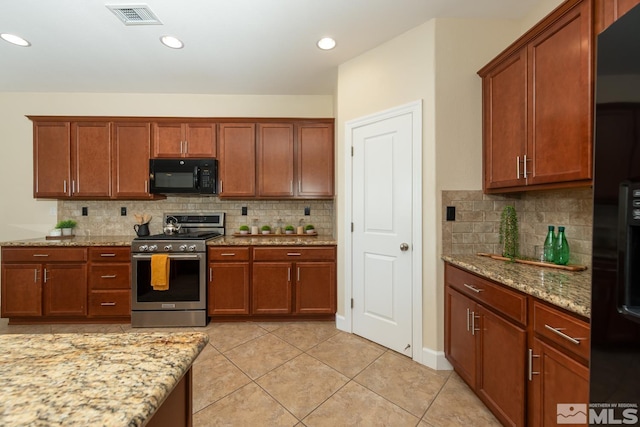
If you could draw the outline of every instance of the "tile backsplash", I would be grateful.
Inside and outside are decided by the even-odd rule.
[[[333,235],[334,227],[334,202],[330,200],[265,200],[237,201],[221,200],[216,197],[174,197],[170,196],[166,200],[146,201],[58,201],[57,219],[75,219],[78,223],[74,234],[82,236],[101,235],[136,236],[132,226],[136,223],[134,214],[146,213],[154,216],[149,225],[151,234],[162,233],[162,217],[164,213],[187,213],[226,212],[226,235],[233,234],[242,225],[269,225],[274,229],[280,225],[283,229],[287,225],[313,224],[320,235]],[[82,216],[82,207],[88,207],[88,216]],[[127,216],[120,216],[122,206],[127,209]],[[304,207],[310,207],[310,215],[304,216]],[[247,216],[241,215],[242,209],[247,206]]]
[[[502,211],[505,205],[514,205],[518,216],[520,252],[523,256],[534,257],[535,247],[543,244],[549,225],[560,226],[565,226],[571,253],[570,263],[590,266],[592,249],[592,219],[593,205],[591,188],[583,188],[502,195],[488,195],[478,191],[442,191],[443,213],[443,254],[471,254],[482,252],[501,254],[502,250],[499,244],[499,224]],[[456,221],[446,221],[446,206],[456,206]]]

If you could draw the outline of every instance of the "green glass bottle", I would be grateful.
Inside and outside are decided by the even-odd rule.
[[[543,251],[543,261],[552,263],[555,261],[554,256],[555,247],[556,241],[556,237],[554,231],[555,227],[552,225],[548,225],[548,232],[546,238],[544,242]]]
[[[565,227],[561,226],[558,229],[558,234],[554,250],[554,263],[560,265],[564,265],[568,264],[569,260],[570,252],[569,246],[565,234]]]

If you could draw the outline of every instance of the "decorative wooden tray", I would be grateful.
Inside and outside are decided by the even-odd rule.
[[[75,235],[68,235],[52,236],[48,235],[44,237],[47,240],[56,240],[67,239],[71,239],[75,237]]]
[[[318,235],[317,231],[313,233],[298,234],[292,233],[294,234],[288,234],[282,233],[278,234],[274,233],[265,234],[259,233],[261,234],[243,234],[237,232],[233,233],[233,237],[248,237],[252,238],[257,237],[304,237],[302,236],[313,237]]]
[[[477,253],[478,256],[482,256],[487,257],[498,260],[508,261],[512,261],[518,263],[526,264],[544,267],[551,268],[560,269],[570,271],[583,271],[587,269],[587,266],[577,265],[559,265],[546,262],[532,260],[520,259],[513,259],[494,254],[484,253]]]

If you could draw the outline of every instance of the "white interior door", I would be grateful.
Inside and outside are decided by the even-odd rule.
[[[353,283],[352,292],[353,303],[352,312],[353,332],[403,354],[411,357],[413,352],[412,343],[412,215],[413,211],[412,200],[412,164],[413,130],[412,115],[408,113],[373,122],[353,129],[352,136],[353,151],[352,162],[352,264]]]

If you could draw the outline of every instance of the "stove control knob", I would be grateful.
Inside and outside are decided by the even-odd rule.
[[[151,245],[148,247],[148,251],[150,252],[154,252],[157,251],[158,248],[157,245]]]
[[[139,246],[138,250],[141,252],[146,252],[148,250],[148,246],[146,245],[143,245]]]
[[[183,245],[185,244],[179,246],[179,250],[183,252],[187,251],[187,245]]]
[[[169,245],[165,245],[164,247],[164,251],[167,251],[168,252],[172,250],[172,246],[170,243]]]
[[[196,245],[190,245],[188,248],[189,251],[194,252],[196,249]]]

